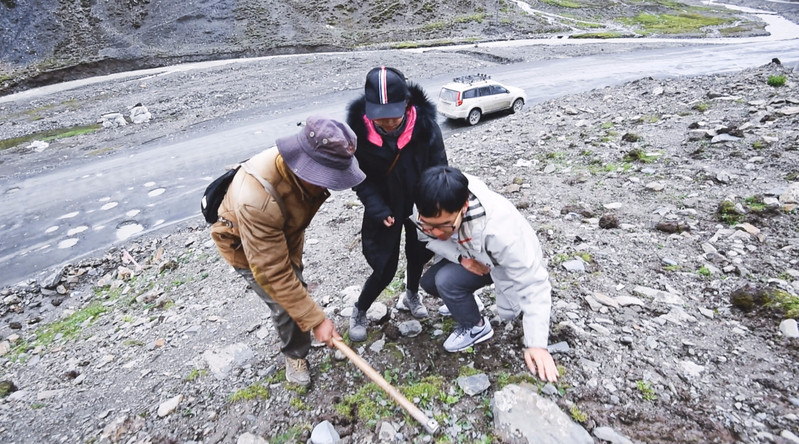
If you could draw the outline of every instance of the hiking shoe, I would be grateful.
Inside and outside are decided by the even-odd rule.
[[[451,316],[451,313],[448,307],[444,304],[442,304],[438,309],[438,313],[442,316]],[[475,302],[476,302],[478,307],[478,311],[480,312],[484,309],[484,305],[480,298],[476,295],[474,295]]]
[[[400,296],[396,305],[397,310],[410,311],[415,318],[419,319],[428,317],[428,309],[422,304],[422,299],[418,292],[413,292],[407,289],[404,294]]]
[[[362,342],[366,340],[367,336],[367,324],[366,311],[359,310],[357,306],[354,306],[349,325],[349,337],[352,342]]]
[[[443,345],[444,349],[449,352],[455,352],[463,350],[492,337],[494,332],[487,317],[483,317],[483,326],[476,326],[469,328],[465,328],[459,325],[456,329],[447,339]]]
[[[296,359],[285,356],[286,366],[285,377],[288,382],[297,384],[303,386],[309,386],[311,382],[310,373],[307,360],[305,359]]]

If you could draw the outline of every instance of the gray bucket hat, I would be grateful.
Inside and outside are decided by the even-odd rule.
[[[279,151],[290,170],[300,178],[312,184],[333,190],[343,190],[351,188],[362,182],[365,178],[365,174],[360,170],[357,160],[354,156],[357,143],[357,137],[347,124],[319,116],[312,116],[307,119],[306,124],[300,132],[294,135],[277,139],[276,144]]]

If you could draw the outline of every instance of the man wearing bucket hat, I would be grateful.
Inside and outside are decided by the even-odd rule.
[[[276,140],[276,146],[259,153],[243,164],[234,177],[219,208],[219,220],[211,227],[211,235],[220,253],[250,285],[271,311],[271,318],[281,340],[281,349],[286,361],[286,377],[288,381],[306,386],[310,384],[310,374],[306,359],[311,344],[310,331],[320,341],[332,346],[332,337],[340,338],[332,322],[310,296],[302,277],[302,258],[305,230],[321,205],[330,195],[328,189],[343,190],[359,184],[365,177],[355,158],[356,136],[346,124],[325,118],[310,116],[300,133]]]
[[[396,308],[408,311],[416,318],[425,318],[428,314],[418,292],[420,277],[424,264],[433,256],[418,239],[416,230],[408,219],[413,207],[411,192],[422,171],[432,166],[448,164],[442,134],[437,122],[436,108],[419,86],[406,81],[405,76],[397,69],[381,66],[367,72],[364,95],[349,105],[347,122],[358,137],[358,149],[355,155],[367,178],[354,189],[364,206],[362,229],[362,247],[364,256],[373,271],[364,284],[350,320],[349,337],[354,341],[365,341],[367,334],[366,311],[393,279],[398,267],[402,230],[405,226],[406,290],[397,301]]]

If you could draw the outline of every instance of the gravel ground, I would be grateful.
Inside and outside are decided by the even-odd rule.
[[[48,282],[28,282],[2,290],[0,436],[3,442],[229,442],[260,436],[272,442],[306,442],[314,425],[327,418],[347,442],[375,442],[387,423],[401,442],[487,442],[499,440],[491,400],[507,383],[530,383],[600,441],[607,427],[622,436],[616,442],[799,442],[798,338],[791,337],[789,305],[799,294],[799,216],[795,207],[799,196],[799,77],[778,64],[738,73],[673,80],[644,79],[526,107],[521,114],[494,117],[445,140],[451,163],[482,178],[516,204],[536,229],[547,257],[554,287],[550,343],[559,345],[555,358],[564,374],[554,389],[527,376],[520,355],[520,323],[503,324],[494,318],[496,336],[470,353],[448,354],[440,346],[453,325],[435,312],[439,301],[425,299],[432,314],[417,337],[404,337],[397,330],[409,315],[393,310],[402,275],[381,299],[388,314],[371,325],[369,340],[356,350],[442,424],[442,435],[434,439],[371,386],[360,371],[325,348],[315,348],[310,356],[315,384],[307,392],[285,383],[281,371],[283,365],[265,308],[218,256],[200,219],[174,230],[140,238],[95,258],[70,265]],[[0,140],[29,133],[32,129],[61,128],[142,102],[163,119],[62,140],[45,153],[20,146],[1,152],[0,172],[12,180],[39,169],[82,160],[105,149],[125,150],[151,138],[185,136],[244,115],[268,114],[269,105],[305,94],[360,87],[365,70],[387,59],[411,78],[457,69],[471,71],[510,57],[500,53],[496,58],[386,51],[365,54],[296,56],[101,83],[1,105]],[[305,263],[312,294],[345,332],[347,320],[339,315],[369,270],[360,253],[358,230],[362,210],[353,192],[340,192],[324,205],[307,232]],[[601,46],[515,50],[512,58],[526,60],[602,50]],[[489,389],[471,397],[455,381],[474,372],[488,375]],[[242,353],[230,368],[219,370],[213,358],[235,349]],[[491,289],[479,294],[493,318]],[[770,76],[785,76],[785,86],[768,86]]]

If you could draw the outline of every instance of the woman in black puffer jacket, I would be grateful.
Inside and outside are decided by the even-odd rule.
[[[373,272],[366,280],[350,320],[350,340],[363,342],[366,338],[366,312],[374,301],[393,279],[398,266],[402,228],[405,227],[405,251],[407,263],[406,291],[397,302],[397,308],[410,311],[415,318],[427,317],[427,311],[418,294],[419,282],[423,266],[433,256],[418,239],[415,225],[408,219],[413,209],[412,190],[423,171],[432,166],[448,164],[441,131],[436,121],[436,108],[419,86],[408,83],[402,73],[393,68],[379,67],[371,70],[367,75],[364,95],[349,105],[347,122],[358,138],[355,156],[367,178],[354,189],[364,206],[362,229],[363,253]]]

